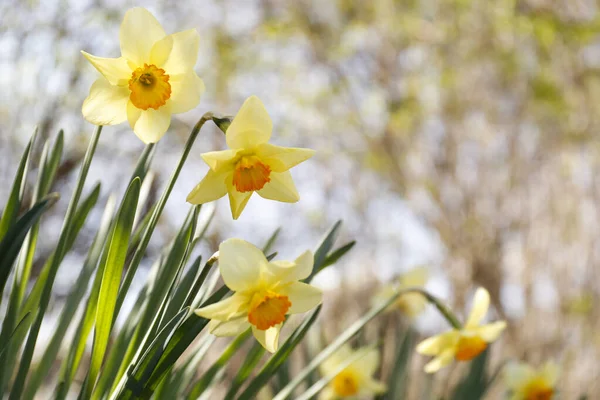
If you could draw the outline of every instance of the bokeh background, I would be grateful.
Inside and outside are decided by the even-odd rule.
[[[169,33],[195,27],[202,35],[197,70],[208,88],[198,108],[175,117],[169,132],[159,144],[153,165],[154,179],[149,198],[159,196],[180,155],[190,129],[205,111],[233,116],[248,95],[259,95],[274,119],[274,144],[317,149],[317,156],[292,171],[302,198],[297,205],[280,204],[253,197],[239,221],[232,221],[226,198],[215,203],[215,218],[203,250],[211,253],[222,239],[233,235],[260,244],[278,227],[283,227],[277,249],[284,259],[314,246],[327,227],[343,218],[342,238],[358,240],[352,252],[315,282],[326,290],[328,330],[338,332],[368,307],[377,286],[419,265],[430,270],[429,290],[460,310],[467,310],[475,288],[482,285],[490,291],[494,309],[490,317],[508,319],[509,330],[492,350],[496,365],[507,359],[521,359],[537,364],[550,359],[561,364],[560,390],[564,399],[576,399],[583,392],[600,399],[600,210],[600,11],[596,0],[406,0],[338,1],[296,0],[229,1],[1,0],[0,5],[0,198],[6,198],[22,151],[36,125],[42,138],[52,138],[64,128],[66,161],[61,165],[56,189],[65,195],[42,225],[38,272],[43,262],[43,248],[54,245],[79,163],[93,129],[80,115],[81,104],[98,73],[80,55],[80,50],[107,57],[119,56],[118,29],[126,8],[141,5],[152,11]],[[126,124],[104,129],[87,183],[102,182],[102,205],[112,191],[121,194],[143,145]],[[207,171],[199,154],[224,147],[224,136],[212,127],[202,132],[172,194],[145,265],[149,265],[186,216],[185,196]],[[82,261],[100,214],[100,206],[60,272],[51,309],[56,315]],[[411,322],[424,336],[446,328],[446,323],[431,309]],[[438,376],[436,390],[442,391],[454,372],[452,367]],[[413,357],[414,375],[421,379],[422,357]],[[212,205],[202,210],[208,219]],[[489,398],[499,398],[500,387]]]

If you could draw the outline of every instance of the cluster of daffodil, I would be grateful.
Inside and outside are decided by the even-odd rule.
[[[169,127],[172,115],[192,110],[199,103],[206,86],[194,71],[199,45],[199,34],[193,29],[167,35],[157,20],[144,8],[134,8],[126,13],[120,31],[121,58],[104,58],[82,53],[102,76],[96,80],[83,104],[82,113],[87,120],[98,125],[113,125],[127,121],[137,136],[145,143],[154,143],[161,139]],[[280,332],[287,315],[307,312],[322,303],[322,291],[304,281],[312,274],[314,257],[308,250],[293,261],[269,261],[261,250],[244,240],[232,238],[220,243],[218,254],[219,273],[232,295],[220,301],[195,310],[195,314],[211,321],[208,326],[211,333],[218,336],[236,336],[250,328],[258,342],[269,352],[277,352]],[[201,156],[209,168],[208,173],[189,193],[186,200],[192,204],[204,204],[228,195],[233,219],[238,219],[254,192],[266,199],[294,203],[300,199],[289,170],[312,156],[315,151],[308,149],[280,147],[269,143],[273,128],[272,122],[264,105],[255,95],[246,100],[225,130],[228,149],[205,153]],[[419,268],[404,276],[394,285],[384,286],[374,300],[376,305],[395,295],[398,299],[386,309],[398,309],[413,318],[424,310],[428,303],[435,303],[452,325],[452,329],[423,341],[415,348],[418,353],[434,357],[424,368],[427,373],[433,373],[455,361],[469,361],[481,354],[507,328],[504,321],[482,324],[488,310],[490,301],[488,292],[481,287],[476,291],[471,312],[464,325],[448,310],[422,289],[428,278],[425,268]],[[380,364],[380,354],[376,348],[361,348],[354,350],[345,344],[320,365],[322,375],[329,378],[328,386],[320,394],[320,399],[334,399],[385,393],[386,385],[372,378]],[[557,374],[555,364],[547,364],[539,372],[526,365],[510,365],[506,372],[507,384],[514,399],[550,399],[554,394]]]

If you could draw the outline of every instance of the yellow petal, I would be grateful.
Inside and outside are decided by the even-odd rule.
[[[186,201],[192,204],[204,204],[219,199],[227,194],[227,188],[225,181],[227,178],[227,173],[217,173],[211,170],[209,170],[207,174],[203,179],[187,196]]]
[[[450,348],[454,347],[458,341],[460,336],[459,332],[455,330],[451,330],[424,340],[417,345],[416,350],[419,353],[425,355],[437,355],[441,353]]]
[[[119,37],[122,56],[136,65],[141,66],[149,61],[151,49],[154,43],[165,37],[166,35],[161,25],[149,11],[140,7],[129,9],[125,15],[121,25]]]
[[[362,385],[364,389],[365,395],[374,394],[381,394],[386,392],[387,391],[387,387],[385,383],[370,378],[363,381]]]
[[[249,303],[248,297],[237,293],[234,293],[233,295],[226,299],[199,309],[195,309],[195,314],[206,319],[214,319],[224,321],[239,316],[238,314],[247,310]]]
[[[465,325],[466,329],[475,327],[479,325],[485,316],[488,310],[490,301],[489,295],[488,291],[484,288],[479,287],[474,296],[472,309],[468,319]]]
[[[82,107],[82,112],[85,119],[90,122],[97,125],[114,125],[124,122],[127,118],[127,106],[129,99],[129,92],[127,88],[120,87],[111,85],[105,78],[98,78],[91,87],[89,95],[85,100]]]
[[[311,149],[301,148],[293,148],[277,146],[268,143],[264,143],[259,146],[257,150],[257,156],[271,168],[275,172],[284,172],[304,161],[310,158],[314,155],[315,151]]]
[[[554,387],[557,383],[560,370],[559,366],[555,362],[549,361],[542,366],[541,375],[550,386]]]
[[[169,36],[172,40],[172,49],[162,66],[168,75],[185,74],[193,70],[197,60],[199,48],[199,35],[195,28],[184,31],[175,33]]]
[[[148,110],[143,110],[137,109],[130,101],[127,105],[127,118],[135,134],[145,143],[154,143],[161,139],[169,128],[171,120],[171,114],[168,105],[162,106],[157,110],[149,108]]]
[[[437,357],[425,365],[424,371],[427,373],[435,373],[440,369],[448,365],[453,361],[454,357],[454,351],[451,349],[449,349],[444,351]]]
[[[231,211],[232,213],[232,219],[237,220],[241,214],[250,198],[253,192],[247,192],[243,193],[239,192],[228,182],[228,191]]]
[[[272,122],[263,104],[257,96],[250,96],[243,104],[227,130],[226,137],[226,141],[228,146],[233,149],[246,148],[253,148],[261,144],[268,142],[271,136],[272,128]]]
[[[233,171],[234,165],[234,160],[236,156],[238,151],[229,149],[228,150],[208,152],[201,155],[201,156],[206,163],[213,171],[217,172],[221,172],[220,170],[224,168]]]
[[[313,253],[307,250],[303,253],[293,262],[280,260],[271,262],[267,265],[267,272],[269,273],[266,279],[274,283],[278,282],[283,283],[293,282],[305,279],[311,274],[313,268],[314,258]]]
[[[91,64],[95,67],[97,71],[101,73],[111,85],[126,86],[132,75],[132,71],[124,57],[114,58],[109,58],[97,57],[83,51],[81,52]]]
[[[171,96],[169,100],[172,114],[176,114],[186,112],[193,109],[199,104],[201,97],[205,90],[204,82],[196,75],[195,71],[191,70],[184,74],[175,75],[171,76],[169,82],[171,86]]]
[[[328,386],[319,393],[318,400],[336,400],[338,397],[334,389],[330,386]]]
[[[427,268],[419,267],[420,268],[415,268],[402,275],[400,278],[400,283],[402,287],[417,287],[424,286],[427,282],[429,278],[429,274]]]
[[[260,271],[267,262],[266,258],[260,249],[250,243],[241,239],[233,238],[221,243],[219,247],[219,266],[220,272],[225,283],[231,290],[238,291],[243,291],[252,289],[256,286],[260,279]]]
[[[322,291],[314,286],[300,282],[295,282],[287,285],[278,293],[287,296],[291,304],[288,314],[292,314],[303,313],[313,309],[322,302]]]
[[[174,43],[172,35],[164,37],[153,44],[150,51],[149,64],[152,64],[160,68],[164,69],[163,65],[169,57],[173,47]],[[170,76],[170,72],[165,70],[165,73]]]
[[[326,376],[331,374],[343,363],[349,358],[353,356],[354,351],[350,345],[344,344],[339,348],[319,366],[319,368],[321,375]]]
[[[222,337],[225,336],[235,336],[241,333],[250,327],[249,323],[246,316],[227,321],[211,320],[208,326],[209,332],[216,336]]]
[[[510,389],[514,391],[518,390],[522,386],[528,382],[535,374],[535,372],[532,367],[524,363],[517,363],[513,362],[508,364],[507,364],[503,371],[503,379],[506,386]]]
[[[487,342],[490,343],[497,340],[506,327],[506,321],[499,321],[493,323],[484,325],[477,328],[473,330],[482,339]]]
[[[373,375],[379,367],[380,363],[380,354],[378,349],[371,349],[364,356],[352,363],[363,375],[369,377]]]
[[[271,173],[269,182],[261,189],[256,192],[261,196],[266,199],[274,200],[282,202],[291,203],[297,202],[300,198],[290,173],[289,170],[281,173]]]
[[[253,335],[257,340],[265,349],[271,353],[274,353],[278,348],[278,340],[280,331],[282,324],[279,324],[266,330],[260,330],[253,326],[252,327]]]

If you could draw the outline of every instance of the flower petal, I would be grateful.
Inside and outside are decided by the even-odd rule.
[[[241,214],[250,198],[253,192],[252,191],[243,193],[239,192],[234,188],[230,182],[227,182],[228,186],[228,191],[231,211],[233,220],[237,220]]]
[[[234,150],[228,149],[229,150],[217,151],[209,152],[201,154],[201,156],[208,166],[214,171],[218,171],[225,167],[233,171],[234,165],[234,160],[237,154],[238,150]]]
[[[131,69],[128,65],[127,61],[124,57],[114,58],[109,58],[97,57],[83,51],[81,52],[91,64],[95,67],[97,71],[101,73],[111,85],[126,86],[132,75]]]
[[[172,35],[164,37],[153,44],[150,51],[149,63],[154,65],[159,68],[163,68],[163,64],[166,62],[169,57],[173,47],[173,40]],[[170,75],[169,72],[165,71],[167,75]]]
[[[490,301],[489,294],[485,288],[479,287],[476,292],[473,301],[472,309],[468,319],[465,325],[465,328],[473,328],[479,325],[485,316],[488,310]]]
[[[273,283],[285,283],[294,282],[305,279],[311,274],[313,267],[314,257],[311,251],[308,250],[303,253],[293,262],[280,260],[271,262],[267,265],[267,272],[269,273],[268,280]]]
[[[186,74],[194,68],[197,60],[199,48],[199,35],[195,28],[184,31],[175,33],[168,36],[172,41],[172,49],[162,65],[162,67],[168,75]]]
[[[198,309],[194,311],[196,315],[208,319],[214,319],[224,321],[240,316],[236,314],[246,311],[249,304],[249,298],[235,292],[233,295],[221,301]]]
[[[227,194],[227,186],[225,183],[228,174],[220,172],[219,173],[209,170],[206,176],[202,180],[187,196],[186,201],[192,204],[204,204],[219,199]]]
[[[437,355],[449,348],[453,348],[457,342],[460,336],[459,332],[455,330],[451,330],[424,340],[417,345],[416,350],[419,353],[425,355]]]
[[[194,108],[199,104],[201,97],[205,90],[204,82],[196,75],[195,71],[191,70],[184,74],[174,75],[170,77],[169,83],[170,83],[172,92],[169,101],[172,113],[175,114],[186,112]]]
[[[318,398],[318,400],[334,400],[338,398],[338,397],[335,391],[332,386],[328,386],[320,392]]]
[[[329,357],[325,361],[320,364],[319,369],[321,375],[326,376],[332,374],[338,367],[354,354],[352,347],[346,343],[339,348]]]
[[[283,147],[274,145],[267,143],[262,143],[257,150],[257,155],[263,162],[267,163],[274,172],[284,172],[304,161],[310,158],[314,155],[315,151],[311,149]]]
[[[253,326],[252,327],[253,335],[257,340],[265,349],[271,353],[274,353],[278,348],[278,340],[280,331],[282,324],[279,324],[266,330],[260,330]]]
[[[243,291],[251,289],[260,281],[260,271],[267,262],[266,258],[260,249],[248,242],[241,239],[233,238],[221,243],[219,247],[219,268],[223,279],[225,283],[231,290],[238,291]]]
[[[364,376],[371,376],[375,373],[378,368],[380,364],[380,354],[378,349],[370,349],[364,356],[352,363]]]
[[[250,327],[249,323],[246,316],[244,316],[228,321],[211,320],[208,326],[209,332],[216,336],[235,336],[241,333]]]
[[[289,170],[281,173],[271,173],[270,178],[271,180],[261,189],[256,192],[261,196],[266,199],[289,203],[293,203],[298,201],[300,197],[298,193],[290,173]]]
[[[424,286],[427,282],[429,278],[429,273],[426,267],[419,267],[411,270],[402,275],[399,280],[402,287],[415,287]]]
[[[82,108],[82,112],[85,119],[90,122],[97,125],[114,125],[124,122],[127,118],[127,106],[129,99],[129,89],[112,85],[104,78],[98,78],[92,85],[88,96],[84,101]]]
[[[543,366],[540,374],[552,387],[556,386],[556,385],[560,371],[559,367],[556,363],[552,361],[547,361]]]
[[[125,15],[121,25],[119,37],[122,56],[136,64],[137,66],[141,66],[150,59],[150,54],[153,44],[166,36],[166,34],[161,25],[149,11],[141,7],[137,7],[129,10]]]
[[[384,383],[371,378],[369,378],[362,382],[362,385],[364,389],[365,395],[376,394],[381,394],[386,392],[387,390],[387,385]]]
[[[513,391],[516,391],[531,379],[535,374],[535,372],[532,367],[524,363],[511,362],[504,367],[503,374],[503,379],[505,384],[507,388]]]
[[[171,114],[168,106],[163,106],[156,110],[150,108],[146,110],[138,110],[130,101],[127,106],[127,115],[130,125],[134,131],[134,132],[145,144],[154,143],[161,139],[169,128],[171,120]]]
[[[263,104],[257,96],[250,96],[243,104],[227,130],[226,135],[226,141],[228,146],[233,149],[246,148],[252,148],[261,144],[268,142],[271,136],[272,128],[272,122]]]
[[[427,373],[432,373],[436,372],[440,369],[448,365],[453,361],[455,352],[451,349],[449,349],[444,351],[437,357],[425,365],[424,370]]]
[[[485,341],[489,343],[493,342],[499,337],[506,327],[507,325],[505,321],[500,321],[484,325],[477,328],[475,330],[478,336]]]
[[[304,313],[318,306],[322,301],[322,291],[317,287],[301,282],[295,282],[284,286],[279,293],[288,297],[289,301],[291,302],[291,306],[288,311],[288,314]]]

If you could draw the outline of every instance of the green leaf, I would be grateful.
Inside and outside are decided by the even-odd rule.
[[[26,326],[26,322],[32,317],[32,313],[27,313],[22,320],[19,321],[19,322],[12,333],[6,341],[2,342],[2,344],[0,348],[0,356],[3,355],[7,348],[10,343],[10,342],[17,332],[25,326]]]
[[[471,363],[468,374],[463,379],[457,386],[453,394],[452,398],[456,400],[469,399],[479,399],[483,398],[488,385],[487,362],[489,355],[489,348],[488,348],[474,359]]]
[[[353,248],[357,241],[352,241],[340,247],[325,257],[322,263],[319,267],[315,274],[319,272],[329,266],[334,264],[349,251]]]
[[[90,398],[107,349],[113,322],[116,300],[132,231],[132,227],[138,200],[141,183],[139,178],[135,178],[131,183],[122,202],[116,218],[116,222],[109,235],[108,240],[106,263],[103,269],[103,275],[98,300],[96,315],[94,342],[84,398]]]
[[[406,397],[408,375],[413,352],[413,349],[416,338],[416,333],[411,329],[409,329],[405,332],[404,332],[397,350],[392,370],[390,373],[388,380],[388,392],[381,396],[384,399],[392,400],[404,398]]]
[[[310,276],[304,281],[308,282],[311,281],[317,273],[321,271],[324,267],[323,266],[326,258],[333,246],[337,237],[340,228],[342,224],[342,221],[337,221],[328,232],[324,237],[321,242],[314,254],[314,266]]]
[[[32,145],[35,140],[37,132],[37,128],[25,149],[22,156],[13,182],[8,200],[3,212],[0,221],[0,240],[2,240],[9,229],[15,222],[21,207],[21,203],[26,181],[28,166],[32,149]]]

